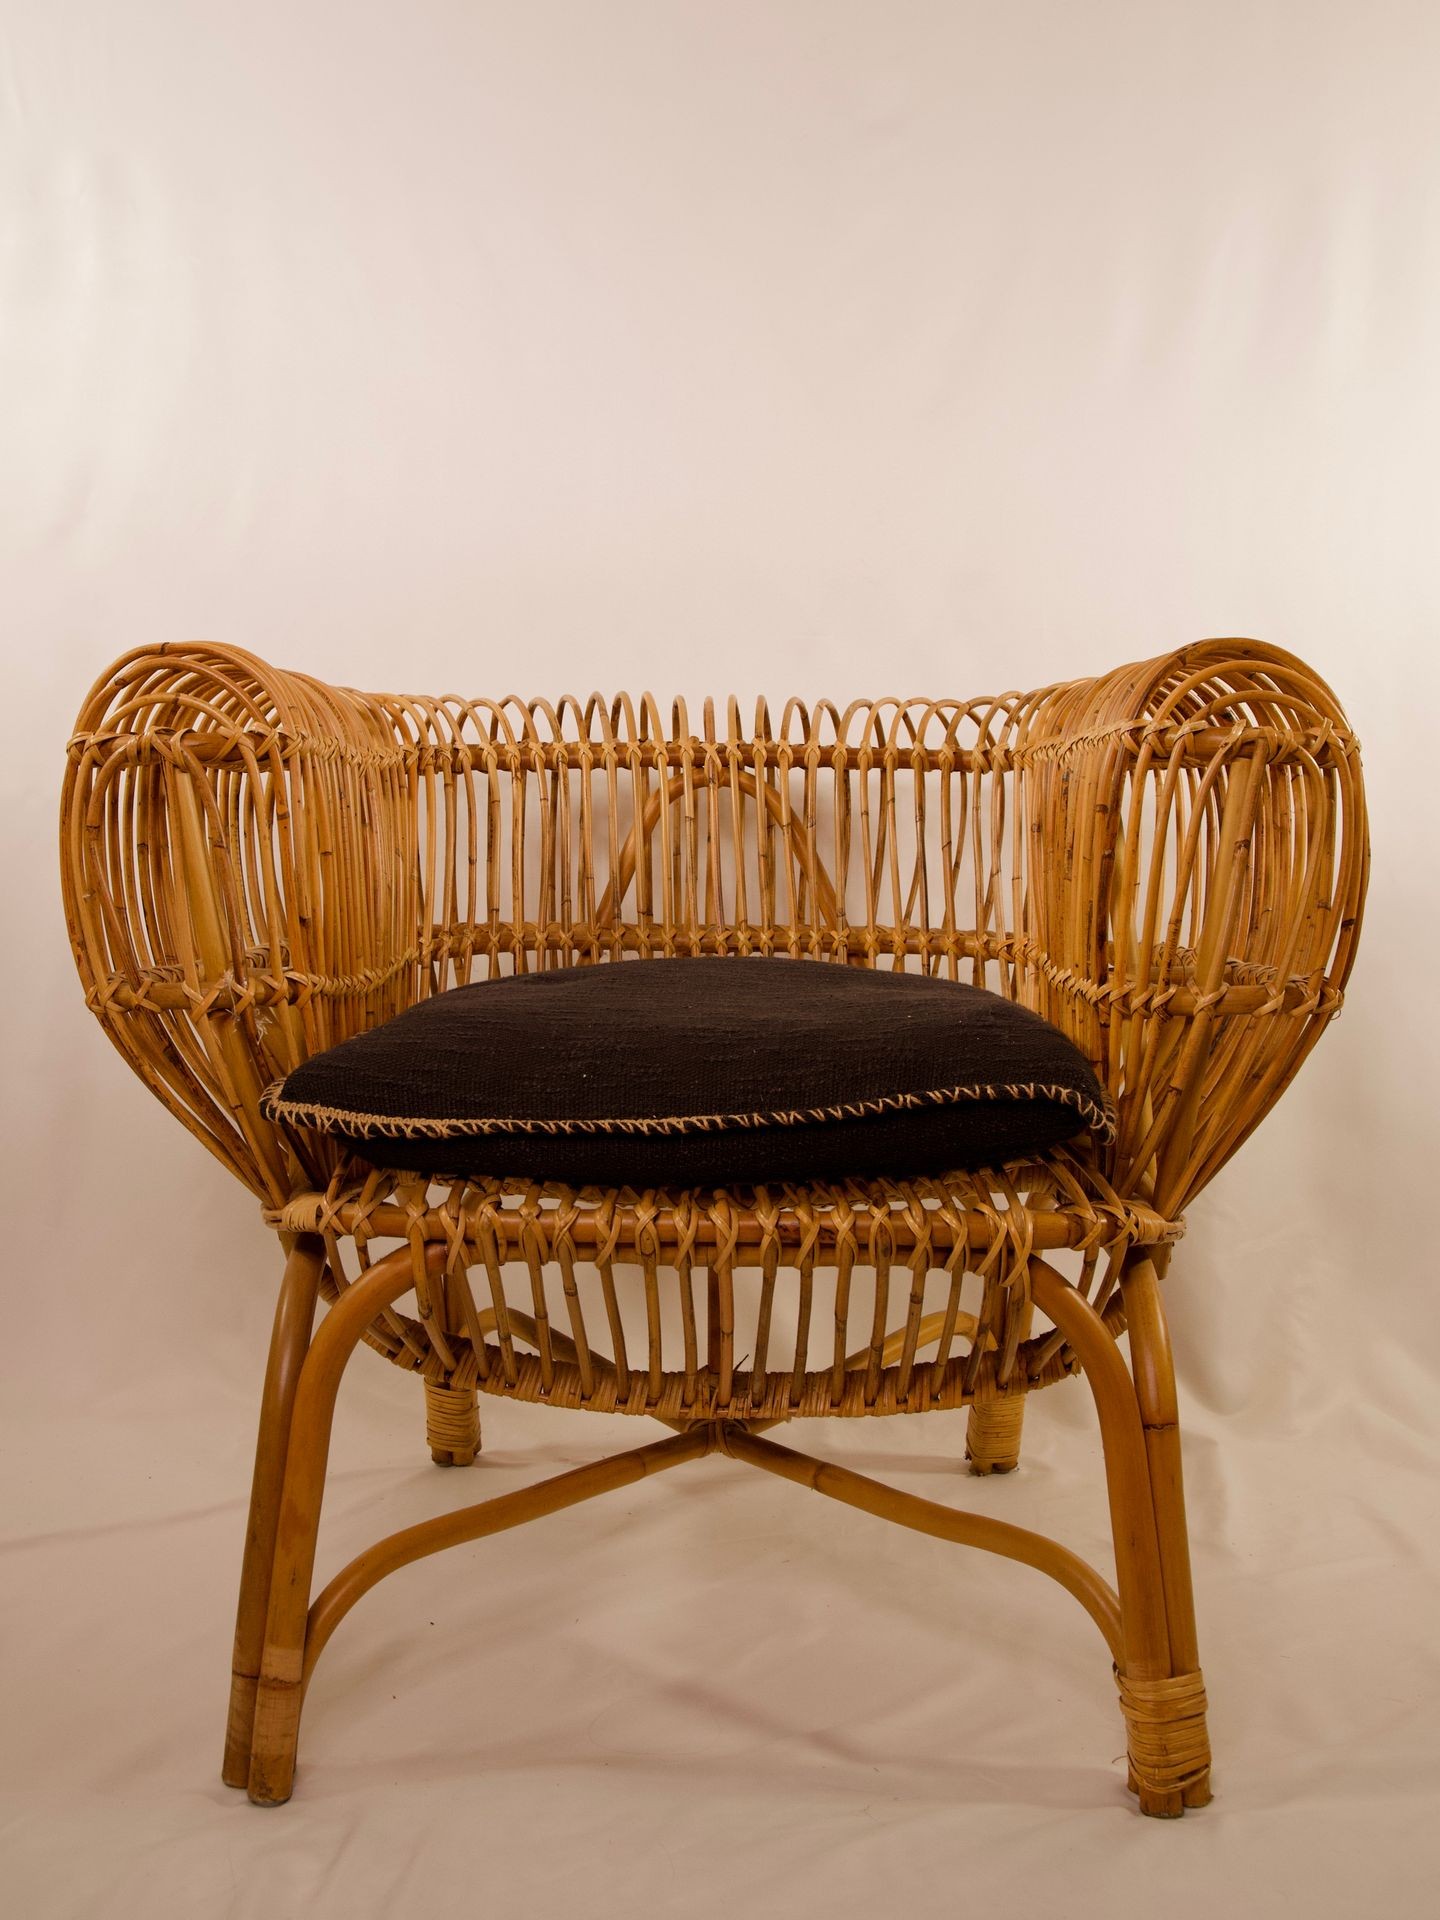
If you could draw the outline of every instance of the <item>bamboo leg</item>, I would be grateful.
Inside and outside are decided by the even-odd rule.
[[[256,1704],[248,1780],[249,1797],[258,1805],[283,1803],[291,1794],[300,1716],[307,1613],[335,1400],[345,1365],[371,1320],[413,1284],[412,1249],[404,1246],[377,1263],[330,1310],[309,1347],[295,1391]],[[434,1272],[443,1264],[444,1249],[435,1245],[425,1254]]]
[[[1131,1360],[1149,1460],[1172,1662],[1172,1689],[1161,1702],[1140,1702],[1126,1710],[1137,1725],[1146,1739],[1152,1723],[1164,1745],[1168,1770],[1181,1772],[1181,1796],[1185,1807],[1204,1807],[1211,1799],[1210,1758],[1205,1716],[1206,1703],[1200,1671],[1182,1472],[1178,1407],[1171,1350],[1158,1273],[1150,1257],[1135,1260],[1121,1280],[1130,1338]]]
[[[1027,1395],[1019,1391],[973,1401],[968,1413],[965,1451],[970,1473],[977,1476],[1011,1473],[1018,1467]],[[1019,1340],[1029,1338],[1033,1319],[1033,1302],[1028,1299],[1020,1310]]]
[[[456,1387],[451,1383],[426,1379],[424,1383],[426,1412],[426,1438],[434,1463],[444,1466],[467,1466],[473,1464],[481,1446],[481,1429],[478,1408],[478,1391],[474,1386]],[[443,1274],[435,1288],[432,1304],[446,1339],[466,1331],[475,1336],[479,1328],[464,1271],[457,1275]],[[457,1300],[457,1291],[465,1296]]]
[[[481,1446],[481,1429],[478,1411],[478,1393],[474,1387],[456,1389],[428,1380],[424,1382],[426,1410],[426,1435],[433,1462],[443,1466],[467,1466],[473,1464]]]
[[[324,1265],[324,1244],[318,1237],[301,1236],[290,1249],[277,1303],[262,1396],[236,1621],[230,1698],[222,1773],[226,1785],[246,1786],[281,1493],[295,1392],[310,1337],[319,1284]]]
[[[1123,1628],[1124,1658],[1115,1668],[1128,1735],[1129,1783],[1144,1813],[1173,1818],[1187,1806],[1205,1804],[1210,1759],[1205,1724],[1205,1697],[1193,1643],[1193,1614],[1180,1605],[1176,1611],[1177,1639],[1172,1646],[1169,1599],[1179,1591],[1175,1530],[1183,1534],[1183,1508],[1176,1507],[1172,1489],[1164,1498],[1166,1550],[1152,1482],[1150,1445],[1155,1432],[1142,1419],[1142,1402],[1150,1387],[1138,1388],[1108,1330],[1088,1302],[1038,1257],[1031,1263],[1035,1300],[1075,1349],[1094,1395],[1104,1448]],[[1152,1329],[1141,1333],[1140,1379],[1168,1373],[1168,1347],[1158,1354]],[[1143,1282],[1137,1296],[1143,1312],[1158,1308],[1158,1288],[1151,1301]],[[1189,1594],[1187,1554],[1183,1595]],[[1168,1426],[1178,1448],[1178,1428]]]

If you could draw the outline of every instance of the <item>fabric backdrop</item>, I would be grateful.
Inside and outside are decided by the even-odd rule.
[[[3,1859],[9,1911],[28,1916],[535,1914],[882,1914],[1001,1901],[1013,1913],[1428,1912],[1440,1856],[1435,1185],[1437,463],[1440,440],[1440,14],[1431,0],[973,3],[969,0],[336,1],[14,0],[0,12],[0,540],[3,544],[6,1176]],[[702,1492],[679,1476],[407,1571],[370,1596],[330,1652],[311,1701],[298,1797],[259,1814],[218,1784],[233,1591],[276,1261],[253,1204],[131,1079],[82,1006],[59,915],[53,825],[66,733],[84,690],[115,654],[141,642],[208,636],[365,688],[540,693],[949,694],[1042,684],[1213,634],[1255,634],[1303,654],[1340,692],[1365,744],[1377,861],[1352,998],[1282,1107],[1196,1206],[1171,1280],[1218,1799],[1174,1827],[1129,1812],[1111,1676],[1085,1617],[1048,1584],[713,1462]],[[362,1360],[346,1385],[321,1565],[329,1569],[380,1530],[640,1438],[572,1415],[494,1407],[483,1462],[462,1483],[428,1466],[414,1382]],[[960,1416],[798,1435],[913,1488],[1105,1547],[1098,1442],[1082,1386],[1036,1401],[1021,1474],[985,1484],[962,1477]]]

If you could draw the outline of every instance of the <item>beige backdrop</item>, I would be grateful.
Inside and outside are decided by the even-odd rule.
[[[1433,3],[1121,4],[378,0],[12,0],[0,10],[0,514],[5,610],[6,1171],[3,1883],[19,1916],[888,1914],[1001,1902],[1007,1914],[1422,1913],[1440,1867],[1434,1309],[1437,591],[1440,416],[1440,12]],[[64,739],[81,695],[112,656],[142,641],[207,636],[370,688],[957,693],[1044,683],[1211,634],[1257,634],[1304,654],[1339,690],[1366,744],[1377,855],[1368,929],[1348,1010],[1275,1117],[1197,1207],[1172,1279],[1219,1798],[1173,1828],[1128,1812],[1112,1683],[1084,1617],[1048,1585],[713,1463],[703,1494],[672,1479],[404,1573],[364,1602],[316,1683],[296,1801],[262,1815],[217,1783],[231,1604],[275,1260],[252,1203],[132,1082],[82,1007],[60,924],[52,840]],[[463,1487],[426,1464],[414,1383],[363,1362],[347,1388],[322,1559],[330,1567],[381,1528],[606,1450],[614,1430],[524,1407],[488,1415],[489,1453]],[[1008,1483],[963,1479],[959,1415],[812,1436],[915,1488],[1054,1529],[1093,1555],[1104,1540],[1094,1423],[1077,1388],[1033,1410],[1026,1468]]]

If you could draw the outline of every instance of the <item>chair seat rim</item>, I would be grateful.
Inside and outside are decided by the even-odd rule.
[[[1184,1236],[1184,1218],[1167,1219],[1143,1201],[1116,1193],[1088,1157],[1062,1147],[1005,1167],[902,1180],[891,1178],[679,1190],[567,1186],[553,1182],[463,1177],[440,1179],[398,1168],[342,1166],[328,1187],[299,1187],[282,1207],[265,1210],[266,1222],[281,1232],[393,1237],[454,1243],[490,1233],[516,1258],[528,1243],[547,1254],[562,1242],[579,1258],[592,1251],[685,1254],[699,1262],[706,1253],[728,1249],[742,1265],[762,1258],[768,1247],[824,1259],[848,1245],[857,1258],[882,1250],[886,1257],[906,1258],[920,1249],[948,1257],[959,1247],[984,1248],[999,1235],[1037,1251],[1110,1246],[1122,1238],[1136,1246],[1169,1246]],[[1038,1192],[1047,1204],[1036,1205],[1025,1196]]]

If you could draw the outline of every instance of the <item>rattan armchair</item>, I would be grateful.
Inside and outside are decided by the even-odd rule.
[[[654,700],[483,701],[376,696],[330,687],[225,646],[168,645],[129,653],[86,700],[69,751],[61,855],[69,930],[89,1006],[150,1090],[255,1194],[284,1251],[244,1552],[223,1778],[267,1805],[290,1797],[303,1694],[331,1633],[369,1586],[403,1564],[717,1451],[877,1516],[1037,1567],[1074,1594],[1107,1643],[1128,1731],[1129,1784],[1144,1812],[1172,1816],[1209,1799],[1210,1756],[1191,1587],[1174,1380],[1160,1289],[1188,1205],[1273,1105],[1340,1004],[1358,933],[1368,851],[1357,745],[1330,690],[1291,655],[1248,641],[1216,640],[1026,697],[786,706],[780,717],[674,704],[667,727]],[[1119,1110],[1115,1143],[952,1178],[678,1192],[563,1188],[505,1179],[440,1182],[347,1158],[325,1137],[265,1120],[262,1092],[302,1059],[449,986],[524,968],[660,960],[697,953],[816,958],[862,967],[922,969],[995,988],[1058,1024],[1092,1060]],[[433,1458],[460,1466],[477,1458],[480,1394],[659,1420],[668,1436],[390,1535],[311,1591],[335,1394],[356,1345],[366,1344],[422,1382]],[[903,1415],[968,1407],[967,1455],[975,1473],[1015,1467],[1026,1395],[1082,1372],[1099,1413],[1114,1539],[1114,1585],[1062,1545],[996,1519],[901,1492],[763,1436],[793,1418]]]

